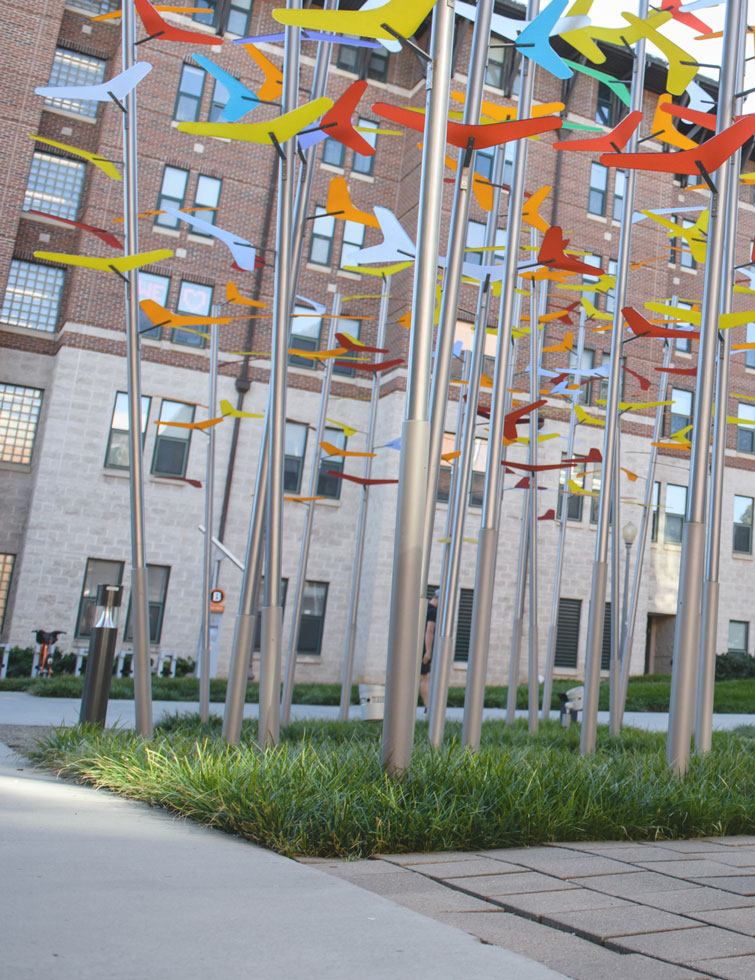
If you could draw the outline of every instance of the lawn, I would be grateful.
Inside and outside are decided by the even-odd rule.
[[[629,679],[626,711],[669,711],[670,677],[646,675]],[[40,697],[82,697],[83,678],[70,675],[58,675],[50,678],[9,678],[0,681],[0,690],[24,691]],[[755,713],[755,677],[721,680],[715,683],[714,710],[721,713]],[[155,700],[180,701],[198,701],[199,681],[193,678],[152,678],[152,695]],[[294,704],[338,705],[340,701],[340,684],[299,684],[294,687]],[[110,694],[111,700],[133,699],[133,681],[129,678],[113,678]],[[485,707],[506,708],[507,688],[490,686],[486,688]],[[226,680],[214,678],[211,682],[211,700],[218,703],[225,700]],[[556,711],[559,707],[558,693],[576,685],[578,681],[555,681],[551,706]],[[464,705],[464,688],[452,687],[449,691],[448,705],[459,707]],[[256,703],[258,699],[258,685],[251,682],[247,687],[246,702]],[[517,691],[517,708],[527,709],[527,689],[523,685]],[[600,693],[599,709],[608,710],[608,684],[602,683]],[[359,704],[358,689],[354,684],[351,694],[351,704]]]
[[[538,734],[530,737],[523,722],[509,728],[500,722],[485,723],[480,751],[474,755],[459,747],[460,725],[448,724],[445,747],[436,751],[428,747],[426,725],[418,723],[412,769],[400,782],[385,776],[380,765],[380,727],[368,723],[298,722],[283,729],[281,746],[261,752],[255,743],[255,722],[245,722],[241,747],[229,746],[219,735],[219,721],[202,727],[196,717],[173,717],[158,727],[150,743],[131,733],[78,728],[57,731],[33,753],[36,762],[68,777],[129,796],[219,828],[286,855],[365,857],[380,853],[486,849],[557,841],[602,840],[644,840],[755,833],[755,739],[748,734],[715,733],[712,754],[694,758],[684,779],[667,770],[664,736],[628,729],[615,741],[600,728],[596,754],[580,758],[578,725],[566,730],[553,721],[542,725]]]

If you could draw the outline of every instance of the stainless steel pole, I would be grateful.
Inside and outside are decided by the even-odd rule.
[[[629,169],[626,173],[624,216],[621,227],[616,278],[616,301],[613,324],[603,454],[602,472],[595,554],[591,587],[585,670],[585,688],[581,735],[581,754],[594,753],[597,731],[597,719],[608,564],[609,523],[614,481],[614,467],[618,421],[623,329],[622,298],[626,296],[631,242],[632,218],[637,171]],[[632,70],[631,111],[642,110],[645,69],[645,39],[641,37],[637,42]],[[648,0],[639,0],[638,17],[643,20],[648,16]],[[638,136],[636,130],[628,142],[627,152],[635,152]]]
[[[490,283],[487,278],[479,287],[465,419],[459,467],[458,491],[455,496],[448,573],[438,610],[439,642],[434,645],[433,662],[430,677],[430,721],[428,734],[431,745],[442,745],[448,693],[448,681],[453,652],[461,559],[463,548],[464,527],[471,480],[478,404],[487,333],[487,325],[491,294]],[[504,149],[497,146],[494,157],[493,202],[487,219],[484,244],[487,248],[495,245],[502,192]],[[435,516],[435,500],[437,493],[437,472],[435,482],[428,491],[428,510]],[[446,392],[440,420],[440,430],[442,439]],[[429,557],[430,548],[425,551],[425,558]],[[439,462],[442,442],[438,447]],[[456,307],[454,303],[454,323]]]
[[[419,665],[418,646],[421,608],[420,599],[423,558],[423,530],[426,498],[430,427],[428,408],[438,252],[444,175],[446,130],[453,42],[454,0],[438,0],[433,13],[432,61],[428,68],[425,130],[416,241],[418,245],[412,304],[413,318],[407,385],[406,413],[403,425],[388,639],[385,712],[382,748],[382,764],[389,774],[399,775],[409,769],[412,751]]]
[[[620,413],[616,422],[616,439],[611,507],[611,558],[612,562],[611,585],[611,620],[609,678],[609,730],[613,737],[619,736],[621,727],[619,717],[618,703],[620,695],[620,650],[623,621],[620,617],[621,578],[620,574],[621,562],[620,533],[619,529],[620,491]]]
[[[704,281],[688,499],[683,529],[667,746],[667,760],[670,767],[680,773],[687,772],[690,753],[690,741],[693,730],[700,642],[700,622],[705,564],[706,513],[709,444],[715,379],[715,366],[722,284],[724,280],[723,264],[727,232],[726,205],[730,176],[730,167],[725,162],[712,177],[718,193],[711,195],[707,256]],[[718,98],[717,133],[731,125],[736,87],[738,36],[740,27],[742,0],[731,0],[727,3]]]
[[[472,147],[459,152],[449,232],[446,270],[444,278],[430,400],[430,443],[428,465],[428,492],[425,506],[421,595],[424,599],[431,556],[436,509],[436,498],[448,397],[451,361],[458,314],[458,305],[468,226],[471,188],[473,179],[475,155]],[[479,0],[476,11],[464,108],[463,123],[471,125],[479,125],[484,84],[487,67],[490,31],[494,0]],[[498,207],[493,203],[493,227],[497,231]],[[494,193],[500,203],[500,188],[494,186]],[[485,245],[495,245],[495,231],[493,241],[486,240]],[[500,185],[502,177],[493,181]]]
[[[712,722],[715,676],[716,642],[720,585],[719,579],[721,524],[726,441],[731,345],[731,330],[724,330],[719,341],[717,384],[711,469],[712,478],[708,512],[708,529],[700,643],[695,734],[695,748],[698,753],[710,752],[712,741]],[[729,177],[726,220],[727,228],[724,247],[721,304],[722,315],[731,312],[733,297],[732,271],[734,266],[739,198],[739,177],[741,162],[741,148],[729,160]],[[739,35],[738,70],[735,86],[738,91],[743,88],[747,5],[742,4]],[[742,110],[742,98],[736,100],[734,114],[738,115]]]
[[[621,725],[625,708],[634,631],[639,600],[639,595],[647,536],[647,529],[650,522],[653,489],[657,456],[657,448],[651,444],[650,449],[645,491],[635,564],[627,627],[621,654],[621,673],[622,677],[621,696],[619,704],[619,725]],[[659,405],[656,410],[652,443],[657,443],[661,439],[664,413],[664,406]],[[664,371],[661,375],[658,400],[662,402],[666,400],[669,374]],[[663,367],[668,368],[671,362],[672,344],[667,340],[665,344]]]
[[[507,693],[507,705],[506,724],[512,726],[516,719],[516,706],[519,683],[522,638],[529,563],[530,511],[531,501],[529,491],[522,494],[522,512],[520,530],[520,539],[517,569],[518,569],[517,586],[514,603],[511,649],[509,665],[509,677]]]
[[[269,466],[266,503],[267,513],[264,596],[261,612],[261,643],[259,701],[259,741],[262,746],[278,744],[280,721],[280,682],[282,627],[281,573],[283,493],[283,472],[286,406],[287,351],[289,327],[291,282],[289,278],[292,239],[293,187],[295,159],[294,141],[290,140],[280,149],[279,174],[272,350],[270,377]],[[286,26],[285,30],[283,114],[295,108],[298,99],[300,30]],[[301,0],[288,0],[287,9],[301,9]]]
[[[133,639],[133,662],[136,732],[146,738],[152,738],[151,674],[148,593],[148,577],[146,560],[141,396],[141,386],[138,290],[138,272],[131,271],[126,286],[127,341],[127,388],[129,423],[129,477],[131,532],[131,600]],[[124,230],[125,254],[138,254],[138,164],[137,141],[137,97],[135,87],[125,97],[125,111],[122,115],[124,159]],[[122,0],[122,64],[124,72],[135,64],[135,10],[133,0]]]
[[[479,747],[483,710],[497,550],[503,476],[501,462],[506,393],[518,268],[518,262],[527,159],[527,144],[524,139],[516,143],[515,158],[507,219],[507,243],[502,298],[502,316],[497,339],[496,356],[481,527],[479,535],[467,682],[461,743],[474,750]],[[527,118],[531,113],[534,82],[534,65],[526,57],[522,61],[522,78],[519,102],[519,118]],[[539,0],[527,0],[527,20],[533,20],[539,11]]]
[[[559,530],[559,537],[554,578],[553,600],[549,627],[548,644],[544,676],[542,711],[543,721],[549,718],[552,695],[557,635],[557,623],[562,583],[563,561],[568,514],[568,495],[565,491],[561,497],[561,512]],[[577,368],[574,381],[576,387],[573,393],[566,454],[567,459],[573,458],[576,426],[577,422],[574,407],[578,404],[581,391],[581,363],[583,358],[586,314],[581,306],[577,342]]]
[[[341,721],[348,720],[356,639],[358,611],[369,495],[369,485],[364,485],[361,489],[361,493],[349,605],[348,622],[343,665],[339,715]],[[387,329],[387,321],[391,290],[391,276],[383,277],[377,339],[377,347],[383,347]],[[366,453],[373,452],[380,393],[380,379],[376,373],[373,383],[366,446]],[[367,456],[364,463],[363,477],[370,480],[372,469],[372,458]]]
[[[214,498],[215,466],[215,431],[213,426],[207,430],[204,524],[210,533],[205,533],[203,543],[203,593],[200,685],[200,720],[205,724],[209,720],[211,657],[210,628],[210,599],[212,564],[212,537]],[[210,324],[210,350],[208,412],[208,418],[214,418],[217,404],[217,386],[219,331],[219,324]],[[219,312],[214,304],[212,315],[217,316]]]
[[[306,578],[312,530],[316,501],[311,500],[307,502],[307,512],[302,536],[295,597],[292,614],[280,712],[281,725],[289,724],[294,684],[298,630]],[[315,439],[315,446],[309,485],[308,496],[313,498],[316,494],[319,475],[320,443],[323,439],[333,370],[333,358],[328,358],[325,363],[325,369],[323,378],[318,422]],[[336,293],[333,300],[328,339],[328,349],[333,349],[338,321],[341,311],[341,295]]]

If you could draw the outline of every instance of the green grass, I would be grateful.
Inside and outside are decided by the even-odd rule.
[[[629,682],[626,711],[668,712],[670,695],[670,676],[648,676],[632,677]],[[48,678],[10,678],[0,681],[0,690],[23,691],[39,697],[80,697],[83,689],[83,678],[65,675]],[[722,713],[755,714],[755,678],[716,681],[713,710]],[[152,678],[152,692],[154,700],[183,701],[198,701],[199,683],[194,677],[178,678]],[[294,704],[338,705],[340,701],[340,684],[299,684],[294,687]],[[125,678],[113,678],[110,695],[112,700],[133,699],[133,680]],[[506,708],[507,688],[490,686],[486,690],[485,707]],[[221,702],[225,701],[226,683],[224,679],[211,680],[211,701]],[[559,707],[558,692],[574,687],[579,681],[555,681],[551,705],[556,711]],[[449,690],[449,706],[462,707],[464,703],[464,688],[454,687]],[[608,710],[608,684],[603,682],[600,691],[599,710]],[[258,685],[252,683],[247,686],[246,701],[255,704],[258,699]],[[527,708],[527,689],[522,685],[517,691],[517,708]],[[358,689],[354,684],[351,694],[351,704],[359,704]]]
[[[384,776],[380,764],[379,725],[301,722],[284,729],[281,746],[263,752],[254,744],[255,724],[246,722],[241,747],[228,746],[218,735],[218,723],[202,727],[196,718],[168,719],[149,744],[132,733],[82,729],[58,730],[35,751],[35,761],[66,776],[163,807],[287,855],[363,857],[379,853],[464,850],[582,840],[646,840],[755,832],[755,739],[716,732],[712,754],[694,758],[685,779],[667,771],[664,736],[629,730],[615,742],[601,729],[594,757],[578,756],[578,727],[563,730],[555,723],[543,724],[537,736],[529,736],[522,722],[510,729],[500,722],[484,724],[481,751],[472,755],[459,746],[459,725],[449,725],[446,745],[440,751],[428,748],[425,725],[417,725],[417,743],[410,773],[400,782]]]

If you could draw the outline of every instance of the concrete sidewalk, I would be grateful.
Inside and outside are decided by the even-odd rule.
[[[0,691],[0,724],[15,725],[72,725],[78,722],[80,707],[80,698],[49,698],[37,697],[21,692]],[[626,712],[625,725],[651,731],[667,731],[669,714],[663,712]],[[135,724],[134,700],[111,700],[108,708],[107,725],[132,728]],[[291,719],[337,719],[339,710],[338,706],[292,705]],[[198,702],[153,701],[153,718],[155,722],[168,715],[199,712]],[[741,725],[755,724],[755,714],[713,714],[713,730],[730,730]],[[485,708],[484,720],[503,720],[506,715],[505,709]],[[453,721],[462,721],[463,708],[447,708],[447,719]],[[257,704],[245,704],[244,718],[257,718]],[[210,713],[222,718],[224,703],[214,702],[210,704]],[[351,705],[349,712],[349,719],[360,719],[360,706]],[[608,711],[598,713],[598,724],[608,724]],[[421,708],[416,714],[419,720],[427,719]],[[517,717],[527,717],[527,711],[516,711]],[[557,719],[559,714],[552,712],[551,717]]]
[[[22,758],[0,748],[0,860],[2,941],[2,975],[16,980],[131,980],[135,977],[198,980],[216,977],[306,980],[393,980],[406,976],[431,980],[564,980],[564,975],[501,947],[485,944],[453,925],[421,915],[373,892],[234,838],[101,791],[75,786],[30,769]],[[447,910],[473,910],[481,903],[449,893]]]

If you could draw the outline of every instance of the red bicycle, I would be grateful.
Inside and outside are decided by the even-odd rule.
[[[64,635],[66,631],[46,631],[38,629],[33,631],[39,648],[36,676],[52,676],[53,659],[52,653],[59,636]]]

